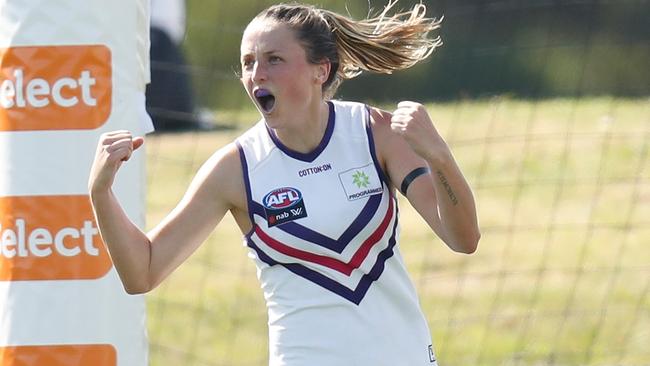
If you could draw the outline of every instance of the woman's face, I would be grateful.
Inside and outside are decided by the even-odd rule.
[[[289,27],[283,24],[266,20],[257,20],[250,23],[243,35],[241,46],[241,80],[248,94],[270,127],[279,127],[279,123],[290,121],[292,116],[300,116],[300,112],[308,110],[309,106],[321,103],[322,99],[321,85],[326,79],[329,64],[312,64],[307,61],[306,52]]]

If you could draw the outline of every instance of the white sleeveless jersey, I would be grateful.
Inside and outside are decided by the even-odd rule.
[[[330,112],[326,132],[320,144],[312,153],[304,154],[293,151],[284,146],[262,120],[236,140],[244,172],[248,201],[248,207],[253,227],[245,237],[245,243],[250,249],[250,255],[256,262],[258,275],[268,307],[270,358],[271,366],[367,366],[436,365],[428,327],[397,246],[399,232],[397,202],[389,190],[387,180],[376,159],[367,108],[360,103],[329,101]]]

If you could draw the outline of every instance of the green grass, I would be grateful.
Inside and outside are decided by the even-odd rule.
[[[427,105],[438,129],[449,143],[475,193],[483,235],[478,252],[470,256],[451,253],[428,229],[406,201],[401,200],[402,230],[401,250],[420,295],[442,365],[650,365],[650,163],[648,145],[650,138],[650,101],[610,99],[527,101],[498,98],[489,100]],[[232,218],[228,216],[204,245],[148,298],[151,366],[182,365],[265,365],[267,361],[266,312],[254,269]],[[218,118],[236,128],[226,132],[167,134],[148,137],[147,149],[149,187],[147,221],[151,227],[176,204],[199,165],[215,150],[229,142],[258,118],[253,111],[218,111]]]

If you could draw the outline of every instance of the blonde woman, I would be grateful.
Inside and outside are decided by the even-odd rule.
[[[480,236],[472,193],[444,140],[436,130],[425,108],[416,102],[401,101],[392,113],[358,103],[331,100],[339,83],[364,71],[388,73],[409,67],[428,56],[441,42],[428,34],[439,27],[439,21],[426,17],[424,4],[391,16],[392,1],[379,16],[359,21],[305,4],[275,5],[261,12],[247,25],[241,43],[241,82],[263,118],[235,141],[215,153],[199,171],[178,206],[147,235],[131,224],[110,190],[117,170],[144,141],[123,130],[102,135],[89,182],[92,200],[100,231],[128,293],[143,293],[152,290],[195,251],[228,211],[234,216],[255,261],[268,308],[270,365],[437,365],[430,332],[398,249],[399,226],[396,190],[400,190],[437,235],[455,252],[474,253]]]

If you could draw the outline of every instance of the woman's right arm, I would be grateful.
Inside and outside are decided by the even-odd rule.
[[[143,144],[142,138],[133,138],[128,131],[117,131],[101,135],[89,180],[90,196],[99,230],[126,291],[132,294],[148,292],[154,288],[197,249],[232,206],[231,198],[243,194],[239,158],[235,146],[228,145],[210,158],[198,172],[179,204],[163,221],[147,234],[141,231],[127,216],[114,195],[111,188],[116,174],[121,164],[129,159],[133,151]]]

